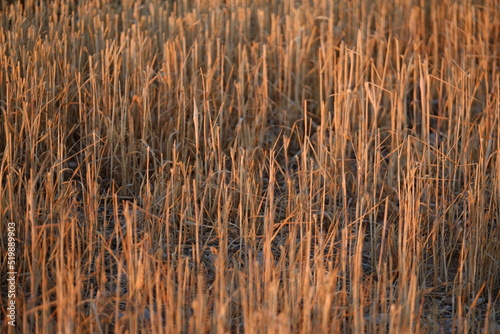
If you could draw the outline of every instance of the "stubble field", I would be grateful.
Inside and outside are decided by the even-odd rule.
[[[497,1],[276,0],[176,1],[145,0],[27,1],[0,4],[0,155],[1,333],[387,333],[491,333],[500,331],[500,6]],[[8,325],[7,237],[11,221],[16,227],[16,328]]]

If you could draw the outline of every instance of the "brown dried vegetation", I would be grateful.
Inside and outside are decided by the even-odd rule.
[[[7,222],[17,222],[17,330],[29,333],[145,332],[160,333],[195,332],[357,333],[500,332],[500,154],[500,57],[500,8],[497,1],[445,1],[210,0],[188,1],[133,0],[39,1],[2,3],[0,14],[0,242],[4,248]],[[6,281],[2,278],[2,319],[6,313]],[[1,332],[16,332],[3,321]],[[4,275],[7,261],[2,256],[0,269]]]

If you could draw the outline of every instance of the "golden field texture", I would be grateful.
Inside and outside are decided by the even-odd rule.
[[[500,330],[500,5],[497,0],[389,1],[265,0],[188,1],[130,0],[46,1],[0,2],[0,151],[1,333],[14,333],[491,333]],[[7,316],[7,225],[12,221],[16,227],[16,328],[9,326]]]

